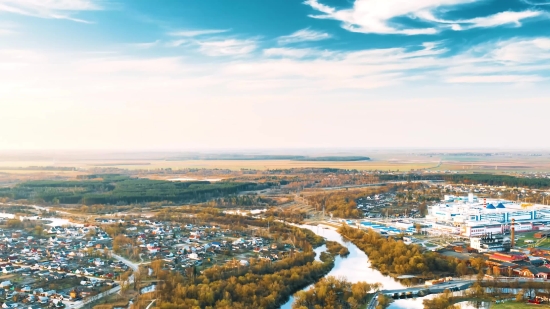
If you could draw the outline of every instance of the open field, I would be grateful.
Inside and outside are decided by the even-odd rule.
[[[519,172],[550,171],[550,154],[544,153],[533,155],[526,153],[507,153],[487,155],[478,153],[460,154],[450,154],[434,152],[430,153],[415,153],[403,151],[371,151],[373,152],[350,153],[337,153],[336,156],[351,155],[365,155],[370,157],[372,161],[305,161],[283,160],[200,160],[177,159],[174,154],[156,154],[143,155],[130,153],[126,154],[116,154],[99,156],[91,154],[87,156],[83,154],[70,156],[57,156],[53,159],[33,159],[22,156],[0,156],[0,172],[12,174],[28,174],[31,170],[16,170],[17,167],[42,167],[46,166],[63,167],[72,167],[81,169],[100,168],[118,168],[132,170],[150,170],[162,168],[182,169],[191,168],[215,168],[236,170],[245,169],[255,169],[259,170],[274,169],[305,168],[334,168],[363,170],[404,171],[423,169],[434,171],[495,172]],[[55,172],[49,171],[36,170],[36,172]]]
[[[411,161],[407,162],[371,161],[337,162],[309,161],[273,160],[192,160],[176,161],[156,160],[138,161],[60,161],[56,162],[56,166],[84,168],[83,169],[98,167],[109,168],[118,168],[131,170],[169,168],[175,169],[196,168],[215,168],[236,170],[245,169],[256,169],[260,170],[275,169],[304,168],[336,168],[366,170],[395,170],[406,171],[414,169],[423,169],[436,166],[438,162],[415,162]],[[0,163],[0,166],[9,167],[47,166],[51,166],[52,162],[40,161],[5,161]],[[0,170],[1,172],[12,173],[19,173],[30,172],[27,170]]]
[[[524,309],[545,308],[550,308],[550,305],[546,304],[539,304],[541,305],[524,303],[510,302],[506,302],[508,303],[495,304],[491,306],[491,309]]]

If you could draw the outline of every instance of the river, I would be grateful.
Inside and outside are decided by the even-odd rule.
[[[333,229],[320,227],[320,226],[301,225],[300,227],[309,229],[318,235],[324,237],[328,240],[335,241],[347,247],[350,253],[348,257],[344,258],[337,256],[335,262],[335,266],[326,276],[342,277],[353,283],[363,281],[370,283],[374,283],[378,282],[382,285],[382,289],[401,289],[407,287],[393,278],[382,274],[378,271],[370,267],[370,262],[367,255],[351,242],[344,241],[339,233]],[[437,295],[429,295],[424,297],[411,299],[397,299],[387,309],[420,309],[424,308],[422,302],[425,298],[432,298]],[[281,309],[291,309],[294,302],[294,297],[291,297],[288,302],[281,306]],[[320,253],[326,250],[326,246],[322,246],[314,250],[319,257]],[[465,303],[460,305],[462,309],[473,309],[475,307]],[[312,284],[304,289],[305,290],[310,289]]]

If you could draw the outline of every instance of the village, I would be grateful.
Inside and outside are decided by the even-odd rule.
[[[265,237],[265,231],[254,230],[234,231],[214,225],[200,225],[155,221],[145,218],[124,219],[120,218],[96,218],[93,223],[77,223],[64,221],[65,225],[42,225],[49,219],[22,217],[0,221],[0,307],[5,308],[79,308],[126,289],[131,285],[138,286],[134,275],[137,270],[151,275],[152,269],[148,266],[154,261],[162,261],[163,269],[182,273],[191,268],[199,272],[215,265],[232,264],[236,267],[247,267],[251,258],[264,259],[273,262],[288,256],[296,248],[290,243],[285,243]],[[155,282],[139,284],[141,294],[155,291]]]

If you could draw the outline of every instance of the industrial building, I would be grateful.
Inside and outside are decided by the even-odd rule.
[[[480,236],[492,233],[495,234],[501,234],[510,230],[511,221],[515,221],[514,227],[516,232],[524,232],[534,230],[533,221],[550,220],[550,207],[524,203],[519,203],[503,200],[497,200],[479,199],[471,193],[466,197],[445,196],[444,202],[432,206],[428,208],[427,221],[433,223],[434,227],[441,226],[449,226],[460,227],[458,233],[468,237]]]
[[[510,241],[505,239],[502,235],[485,234],[484,236],[470,238],[470,247],[477,250],[479,252],[497,252],[508,251],[510,248]]]

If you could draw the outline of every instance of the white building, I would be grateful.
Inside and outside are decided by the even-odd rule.
[[[503,233],[509,230],[512,219],[516,222],[515,231],[520,232],[529,231],[533,229],[533,221],[539,220],[550,219],[550,207],[541,205],[525,204],[519,204],[514,202],[501,200],[480,200],[471,193],[466,197],[445,196],[445,201],[428,208],[428,214],[425,218],[436,228],[442,228],[452,233],[461,234],[469,237],[484,235],[490,233]],[[445,228],[447,226],[455,226],[460,227],[457,231],[453,229]]]
[[[500,252],[508,250],[510,247],[510,242],[504,239],[502,235],[497,235],[487,234],[480,237],[476,237],[470,238],[470,246],[474,249],[478,250],[478,252],[493,252],[495,251]]]

